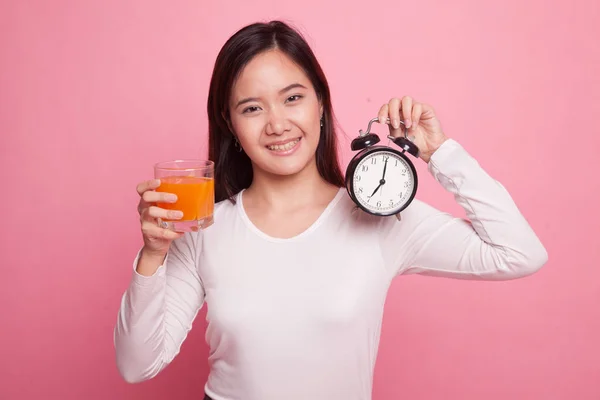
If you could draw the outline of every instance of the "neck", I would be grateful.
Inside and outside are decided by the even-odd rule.
[[[324,180],[319,174],[316,165],[314,161],[297,174],[285,176],[274,175],[254,168],[254,175],[252,183],[243,196],[255,206],[264,206],[274,209],[285,209],[294,208],[316,202],[321,203],[326,203],[330,201],[332,196],[337,192],[338,188]]]

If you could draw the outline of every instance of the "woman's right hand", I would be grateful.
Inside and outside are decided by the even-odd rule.
[[[141,229],[145,246],[142,250],[143,256],[150,256],[154,258],[164,258],[172,241],[184,235],[159,226],[158,218],[165,219],[179,219],[183,217],[183,212],[175,210],[167,210],[156,206],[156,202],[174,203],[178,197],[174,194],[154,191],[160,186],[160,180],[154,179],[148,181],[144,181],[137,186],[137,191],[140,196],[140,200],[138,206],[138,212],[140,215]]]

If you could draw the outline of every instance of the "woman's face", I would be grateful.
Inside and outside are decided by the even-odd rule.
[[[274,175],[290,175],[299,173],[311,163],[315,163],[315,155],[320,135],[320,121],[323,110],[312,84],[301,68],[283,53],[277,50],[272,50],[258,55],[248,63],[233,86],[229,104],[231,126],[243,149],[252,161],[255,174],[263,172]]]

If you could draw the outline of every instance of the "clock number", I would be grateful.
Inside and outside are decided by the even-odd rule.
[[[398,165],[399,160],[397,158],[395,161],[395,167],[399,166]]]
[[[363,188],[361,187],[357,189],[359,190],[358,191],[359,193],[363,193]]]
[[[381,207],[381,201],[378,201],[377,203],[377,207]]]
[[[371,160],[371,164],[375,165],[377,160],[375,157],[372,157]]]
[[[356,181],[359,182],[361,181],[361,175],[357,175],[356,177]]]
[[[383,155],[383,161],[385,162],[389,160],[389,155]]]
[[[367,172],[368,170],[368,166],[363,164],[361,169],[363,173],[364,172]]]
[[[394,201],[391,199],[390,198],[389,205],[391,207],[394,205]]]
[[[405,183],[404,181],[404,186],[406,189],[409,185],[409,182],[407,181]]]

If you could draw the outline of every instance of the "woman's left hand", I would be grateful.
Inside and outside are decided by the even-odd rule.
[[[447,139],[436,116],[433,108],[429,105],[417,102],[409,96],[405,96],[401,98],[392,98],[389,102],[381,107],[378,114],[379,122],[385,124],[388,117],[390,120],[389,125],[390,135],[396,137],[403,136],[405,127],[407,130],[406,134],[419,149],[419,155],[425,162],[429,162],[431,156]],[[404,122],[404,127],[400,121]]]

